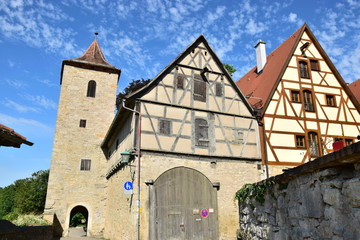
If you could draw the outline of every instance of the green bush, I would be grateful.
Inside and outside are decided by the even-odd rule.
[[[12,223],[16,225],[21,227],[26,226],[36,226],[49,225],[51,224],[47,221],[43,219],[41,215],[28,214],[26,215],[19,215],[17,219],[12,221]]]
[[[83,216],[84,215],[80,213],[76,213],[71,219],[70,221],[70,225],[71,227],[75,227],[80,225],[84,225],[84,224],[86,220],[87,219]]]

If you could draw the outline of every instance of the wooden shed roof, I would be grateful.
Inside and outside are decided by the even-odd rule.
[[[31,142],[27,141],[25,137],[16,132],[12,129],[2,124],[0,124],[0,146],[4,146],[20,148],[21,144],[23,143],[27,145],[31,146],[34,144]]]

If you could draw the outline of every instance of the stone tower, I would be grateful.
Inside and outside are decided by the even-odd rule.
[[[56,125],[46,202],[44,215],[49,220],[53,220],[54,213],[59,221],[63,230],[63,236],[67,235],[71,217],[78,212],[82,213],[87,219],[87,236],[101,236],[104,228],[104,212],[106,196],[105,192],[106,184],[106,159],[100,147],[114,116],[117,85],[121,70],[111,65],[106,61],[98,43],[95,39],[82,56],[78,58],[63,61],[60,80],[61,88]]]

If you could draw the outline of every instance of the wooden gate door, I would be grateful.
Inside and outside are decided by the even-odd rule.
[[[217,191],[212,185],[208,178],[196,170],[184,167],[177,167],[165,172],[158,178],[150,189],[150,238],[154,240],[193,240],[207,240],[218,239],[218,225],[217,202]]]

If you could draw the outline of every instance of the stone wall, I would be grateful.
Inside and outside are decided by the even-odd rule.
[[[18,227],[9,222],[5,220],[0,220],[0,240],[26,240],[30,239],[45,240],[57,240],[61,238],[59,237],[54,236],[53,226],[36,226],[22,227]]]
[[[244,204],[239,204],[240,220],[240,229],[239,233],[240,239],[356,239],[360,239],[360,144],[356,143],[348,147],[295,168],[288,170],[283,174],[268,179],[277,183],[269,188],[263,204],[253,200],[249,200]]]

